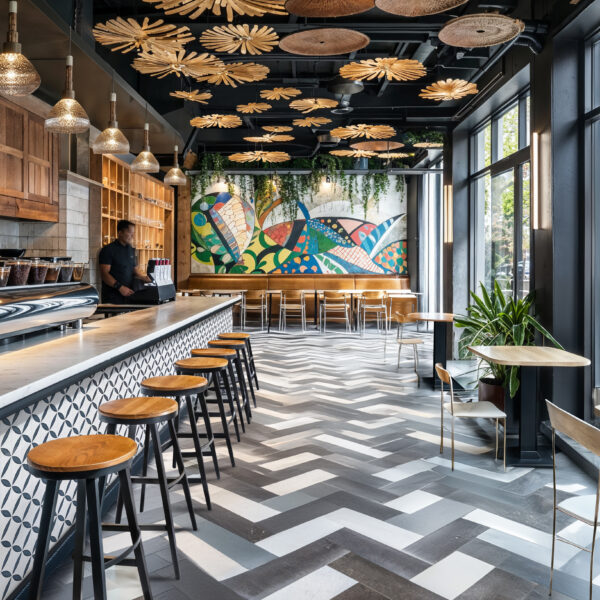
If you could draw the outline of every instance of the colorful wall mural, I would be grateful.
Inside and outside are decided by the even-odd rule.
[[[406,197],[404,188],[398,192],[393,184],[376,206],[372,201],[365,217],[362,205],[338,199],[334,190],[325,189],[297,204],[297,212],[294,218],[286,217],[277,194],[269,206],[261,206],[261,214],[256,214],[254,200],[246,201],[237,195],[222,191],[222,185],[209,190],[203,197],[193,198],[191,215],[192,273],[313,273],[343,274],[348,273],[407,274]]]

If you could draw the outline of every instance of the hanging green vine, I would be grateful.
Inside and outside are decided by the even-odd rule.
[[[396,181],[395,190],[402,196],[404,195],[405,185],[406,185],[405,176],[403,175],[397,175],[396,177]]]
[[[366,219],[368,210],[369,202],[371,195],[371,186],[372,182],[373,174],[367,172],[363,177],[362,181],[361,192],[361,197],[363,212]]]

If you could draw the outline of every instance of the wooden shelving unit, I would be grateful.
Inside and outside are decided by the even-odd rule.
[[[92,156],[92,177],[102,183],[101,196],[101,245],[109,244],[117,237],[117,220],[126,219],[136,224],[135,245],[139,266],[144,270],[150,258],[169,258],[173,264],[173,224],[174,190],[160,181],[150,176],[131,172],[128,164],[111,155]]]

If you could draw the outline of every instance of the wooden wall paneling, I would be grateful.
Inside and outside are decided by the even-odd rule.
[[[26,198],[26,163],[25,159],[26,149],[26,139],[27,115],[25,111],[15,106],[0,102],[0,195],[5,196],[9,199]],[[1,202],[0,209],[1,211],[7,202]],[[10,206],[15,206],[15,202],[9,202]]]
[[[179,186],[177,189],[177,213],[176,234],[177,238],[176,277],[177,288],[186,288],[191,272],[191,184],[189,178],[186,186]]]

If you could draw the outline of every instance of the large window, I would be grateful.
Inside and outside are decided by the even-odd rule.
[[[471,288],[477,289],[480,281],[490,290],[494,280],[498,281],[505,292],[521,298],[530,291],[531,236],[530,207],[529,94],[525,91],[474,130],[471,136],[470,159],[470,188],[474,220],[473,261]]]

